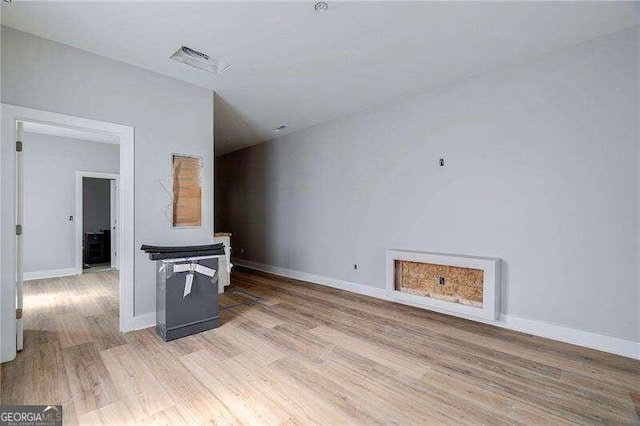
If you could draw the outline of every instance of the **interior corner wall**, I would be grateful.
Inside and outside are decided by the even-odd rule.
[[[233,234],[234,256],[259,263],[379,288],[385,285],[385,250],[391,248],[497,257],[504,259],[501,313],[638,342],[640,338],[638,265],[639,257],[639,35],[637,27],[541,57],[536,60],[446,85],[405,100],[339,119],[217,158],[220,197],[217,227]],[[438,158],[445,157],[445,167],[439,167]]]
[[[75,232],[76,200],[76,171],[89,171],[119,174],[119,145],[25,132],[23,136],[24,192],[23,253],[25,273],[71,269],[76,268],[76,236]],[[106,208],[107,228],[109,225],[109,187],[107,183],[107,204]],[[69,221],[69,216],[74,216],[74,221]],[[82,217],[86,224],[86,214]]]
[[[135,183],[135,243],[137,249],[142,244],[182,245],[211,243],[213,230],[213,121],[214,117],[213,92],[175,79],[2,26],[1,47],[1,100],[5,103],[131,126],[135,127]],[[164,189],[171,191],[171,158],[172,152],[203,157],[203,186],[202,227],[197,229],[172,229],[170,225],[171,215],[171,196]],[[155,265],[139,250],[135,256],[134,308],[136,316],[155,311]],[[3,194],[3,207],[5,202],[12,200]],[[13,214],[4,208],[2,214]]]

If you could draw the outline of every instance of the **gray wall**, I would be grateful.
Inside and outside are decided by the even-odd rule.
[[[213,227],[213,93],[208,90],[145,70],[8,28],[3,26],[1,44],[1,102],[132,126],[135,128],[135,244],[200,244],[212,242]],[[171,188],[170,154],[175,152],[203,157],[203,226],[198,229],[170,229],[170,199],[159,183]],[[135,260],[135,316],[155,310],[155,279],[154,266],[142,252],[137,250]],[[9,212],[3,209],[3,226],[12,222]],[[3,203],[11,204],[11,194],[3,192]],[[7,273],[3,264],[3,279],[10,279],[10,269]],[[12,168],[3,166],[3,173]]]
[[[638,243],[639,45],[637,28],[598,39],[522,64],[454,83],[402,101],[333,121],[217,159],[219,202],[216,229],[233,232],[234,256],[257,262],[380,288],[385,286],[385,249],[394,248],[501,257],[504,261],[502,313],[640,342],[638,307]],[[443,169],[436,163],[440,155],[447,158]]]
[[[109,179],[89,178],[83,178],[83,233],[92,233],[99,232],[106,229],[110,229],[110,194],[111,184]]]
[[[24,269],[25,273],[75,268],[75,222],[68,220],[69,215],[75,216],[76,180],[76,170],[112,173],[119,173],[119,145],[87,141],[25,132],[24,137],[24,240]],[[107,227],[109,224],[109,212],[107,204]],[[107,184],[107,202],[109,194]]]

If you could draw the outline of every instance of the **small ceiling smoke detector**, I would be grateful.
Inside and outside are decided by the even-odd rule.
[[[327,2],[322,1],[315,3],[314,9],[318,12],[322,12],[328,10],[329,6]]]
[[[278,127],[273,130],[275,132],[279,132],[287,128],[287,126],[283,124],[283,125],[278,126]]]
[[[170,58],[177,61],[219,76],[220,75],[231,66],[229,63],[213,58],[208,55],[185,46],[180,47]]]

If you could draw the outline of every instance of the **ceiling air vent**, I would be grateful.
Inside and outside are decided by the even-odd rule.
[[[213,58],[208,55],[185,46],[183,46],[170,57],[172,59],[219,76],[230,67],[229,63]]]

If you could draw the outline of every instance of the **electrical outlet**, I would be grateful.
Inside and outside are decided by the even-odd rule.
[[[439,277],[439,285],[441,286],[445,285],[445,278],[443,277]]]

